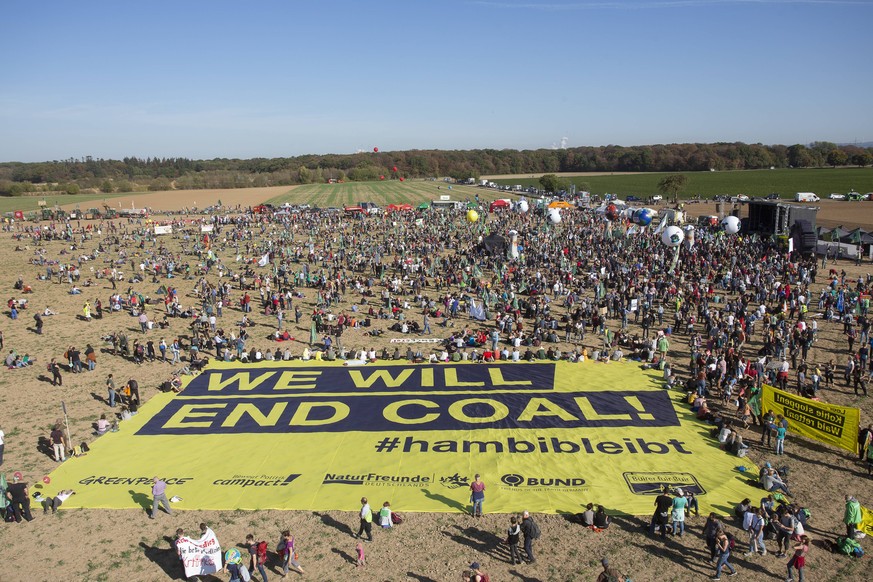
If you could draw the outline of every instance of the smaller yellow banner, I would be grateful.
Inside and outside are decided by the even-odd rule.
[[[863,532],[868,536],[873,536],[873,511],[861,505],[861,516],[862,520],[857,529]]]
[[[860,412],[858,408],[845,407],[816,401],[789,393],[764,384],[761,399],[761,408],[763,412],[771,410],[776,414],[780,414],[788,420],[788,430],[794,433],[857,453],[857,441],[860,419]]]

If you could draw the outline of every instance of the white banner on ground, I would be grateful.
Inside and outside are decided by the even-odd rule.
[[[440,343],[444,341],[443,339],[439,338],[392,338],[389,343]]]
[[[186,577],[218,573],[222,568],[222,557],[220,545],[212,529],[207,529],[206,533],[198,540],[185,537],[179,538],[177,546],[185,571]]]
[[[210,224],[206,225],[207,224],[200,226],[201,233],[208,233],[213,232],[214,228],[214,225]]]
[[[158,235],[168,234],[172,234],[173,230],[172,225],[155,225],[154,230],[155,234]]]

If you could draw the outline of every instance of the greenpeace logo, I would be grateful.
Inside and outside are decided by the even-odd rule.
[[[244,488],[249,487],[268,487],[287,486],[296,479],[302,475],[299,474],[291,474],[286,476],[277,476],[261,475],[257,476],[235,475],[230,479],[221,479],[213,481],[213,485],[224,486],[232,486]]]
[[[585,479],[577,476],[549,477],[543,476],[526,476],[519,474],[504,474],[500,480],[503,485],[512,489],[522,489],[526,490],[537,489],[553,489],[574,490],[585,489]]]
[[[372,473],[366,474],[326,474],[323,480],[323,484],[360,485],[383,486],[400,486],[423,487],[433,483],[433,477],[429,475],[383,475]]]
[[[148,485],[153,485],[153,477],[136,476],[134,477],[126,476],[89,476],[79,481],[79,485],[120,485],[125,486]],[[168,485],[182,485],[195,478],[189,477],[166,477],[161,479]]]

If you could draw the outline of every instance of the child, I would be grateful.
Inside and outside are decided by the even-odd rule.
[[[363,542],[359,540],[356,545],[356,557],[357,555],[356,567],[365,566],[365,556]]]
[[[809,537],[803,534],[800,538],[800,542],[794,547],[794,555],[787,564],[787,581],[794,581],[792,567],[797,568],[799,580],[803,580],[803,571],[805,567],[805,558],[809,549]]]
[[[379,513],[380,523],[381,527],[387,529],[393,526],[391,514],[390,504],[387,500],[383,505],[383,506]]]

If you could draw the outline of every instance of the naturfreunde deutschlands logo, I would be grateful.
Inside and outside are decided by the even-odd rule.
[[[424,487],[434,483],[434,475],[383,475],[374,473],[362,474],[335,474],[327,473],[323,480],[323,484],[350,485],[392,486]]]

